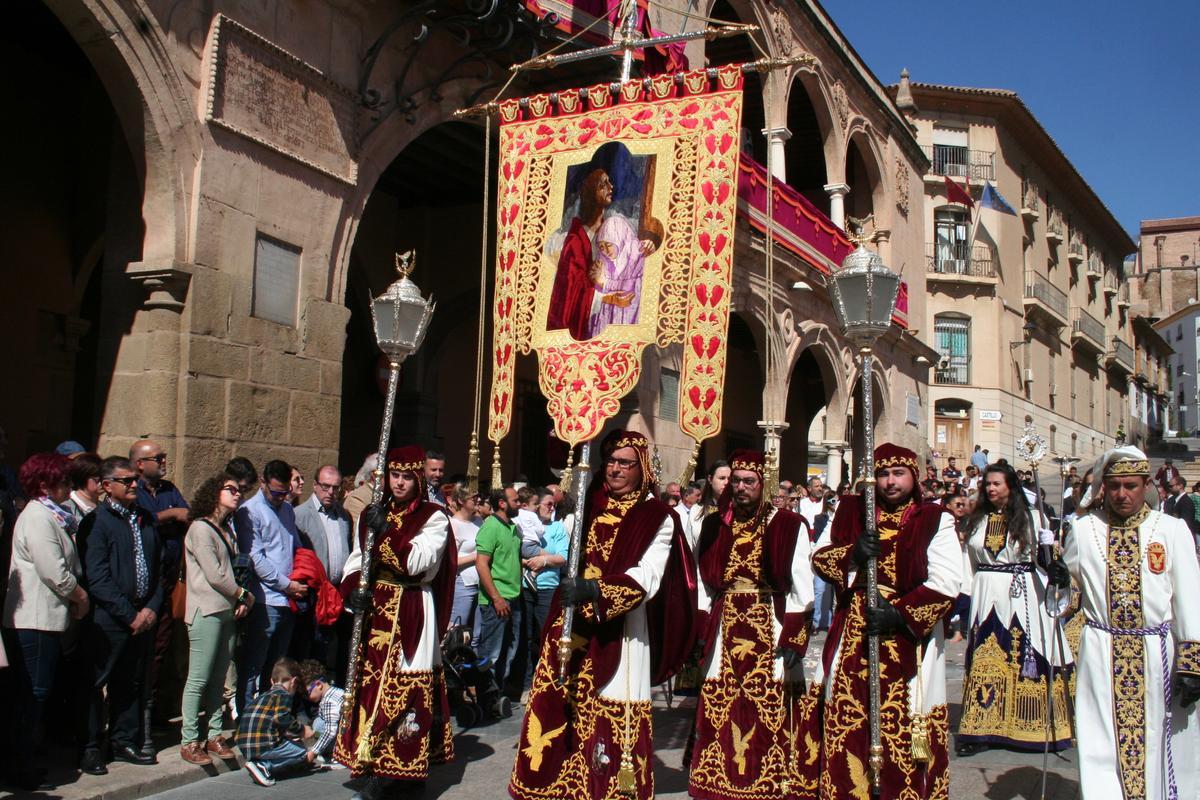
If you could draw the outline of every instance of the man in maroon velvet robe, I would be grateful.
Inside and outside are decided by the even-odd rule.
[[[389,450],[386,461],[388,490],[383,501],[365,508],[359,524],[360,549],[364,546],[368,527],[375,531],[369,589],[352,593],[352,606],[367,613],[359,650],[355,685],[347,687],[334,758],[349,767],[354,776],[370,776],[359,796],[363,800],[379,800],[394,781],[425,781],[431,763],[442,763],[453,758],[451,722],[441,665],[440,643],[447,627],[452,604],[457,551],[444,508],[428,501],[424,475],[424,451],[417,446]],[[347,565],[347,574],[360,568],[357,561]]]
[[[881,779],[881,800],[908,798],[947,798],[949,786],[943,636],[940,621],[951,608],[960,583],[962,555],[952,518],[940,504],[921,502],[917,458],[914,452],[885,442],[874,451],[877,530],[870,537],[864,533],[864,498],[854,495],[844,498],[813,555],[813,570],[837,590],[836,609],[814,685],[806,697],[803,743],[803,797],[830,800],[868,797],[870,783],[869,689],[867,644],[869,632],[880,635],[881,734],[884,752]],[[865,567],[870,557],[878,558],[879,607],[871,613],[866,609]]]
[[[807,522],[796,513],[774,508],[764,497],[764,453],[739,449],[730,456],[731,477],[714,514],[705,519],[699,538],[700,610],[705,622],[701,637],[706,646],[700,669],[703,676],[691,748],[689,795],[707,800],[769,800],[795,798],[800,787],[796,736],[800,722],[800,700],[803,687],[802,659],[807,645],[814,589]]]
[[[650,697],[651,686],[666,681],[691,650],[696,596],[693,560],[677,517],[657,497],[650,465],[650,443],[640,432],[614,431],[602,443],[603,469],[589,487],[582,510],[584,531],[579,579],[563,578],[550,615],[526,713],[509,790],[514,800],[605,800],[619,797],[649,800],[654,795]],[[562,604],[576,605],[570,662],[565,685],[559,683],[558,643],[563,626]]]

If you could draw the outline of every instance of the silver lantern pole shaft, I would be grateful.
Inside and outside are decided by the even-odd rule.
[[[574,579],[578,576],[581,556],[585,495],[589,482],[591,441],[582,443],[580,460],[575,479],[575,509],[570,537],[567,566],[567,576]],[[575,608],[568,598],[563,597],[563,612],[564,616],[558,648],[559,664],[559,684],[565,685],[567,677],[571,651],[571,643]]]
[[[874,441],[872,376],[874,359],[872,345],[864,345],[860,352],[860,379],[862,395],[863,423],[865,528],[863,535],[874,536],[876,532],[876,480],[873,467]],[[883,750],[881,738],[880,638],[878,634],[868,634],[869,682],[869,718],[870,740],[869,762],[872,792],[875,797],[880,795],[883,763]],[[878,583],[878,569],[877,558],[873,557],[868,560],[867,569],[866,605],[868,610],[877,609]]]

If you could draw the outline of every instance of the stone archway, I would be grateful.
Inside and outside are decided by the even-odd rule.
[[[90,57],[48,6],[37,0],[13,0],[6,9],[12,24],[5,27],[3,55],[9,74],[23,77],[10,83],[8,107],[10,123],[3,130],[7,152],[21,156],[11,159],[5,180],[9,190],[0,194],[0,245],[7,255],[2,268],[6,290],[0,297],[0,327],[9,341],[26,343],[11,350],[6,359],[9,374],[20,382],[21,390],[0,394],[0,423],[7,432],[14,461],[74,438],[90,449],[97,446],[116,359],[116,342],[131,325],[136,295],[121,275],[127,262],[140,260],[146,231],[142,217],[144,164],[139,150],[127,138],[119,110]]]
[[[846,183],[849,187],[845,201],[845,214],[862,219],[875,214],[874,223],[867,230],[890,230],[890,219],[886,197],[885,178],[881,158],[866,131],[860,127],[852,131],[848,138],[845,167]]]

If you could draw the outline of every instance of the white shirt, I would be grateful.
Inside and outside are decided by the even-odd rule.
[[[814,500],[807,496],[800,498],[798,513],[809,523],[810,527],[815,525],[815,518],[823,511],[823,500]]]
[[[476,539],[481,523],[475,520],[462,520],[451,516],[450,521],[453,533],[457,544],[459,557],[476,554]],[[460,569],[458,576],[464,586],[478,586],[478,574],[476,568],[473,563]]]
[[[544,530],[544,525],[535,511],[526,508],[522,508],[518,510],[515,522],[521,533],[523,541],[535,544],[540,548],[543,540]]]

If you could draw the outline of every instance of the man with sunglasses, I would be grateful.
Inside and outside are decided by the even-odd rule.
[[[270,687],[270,671],[276,660],[288,652],[295,619],[288,601],[302,597],[308,592],[304,585],[292,579],[294,552],[300,545],[293,507],[286,501],[291,492],[292,467],[282,460],[273,460],[264,465],[262,489],[238,508],[235,525],[240,551],[249,555],[253,568],[247,588],[254,594],[256,601],[243,625],[242,642],[237,663],[238,677],[236,704],[240,713],[257,692],[259,686]]]
[[[156,626],[164,605],[164,589],[160,579],[161,549],[154,518],[136,503],[136,471],[130,460],[111,456],[101,464],[101,485],[107,497],[82,523],[78,535],[87,586],[94,609],[92,635],[89,647],[95,669],[89,717],[88,738],[80,768],[91,775],[107,773],[102,748],[106,720],[113,759],[139,765],[156,764],[154,747],[144,717],[149,691],[147,677],[148,661],[152,656]]]
[[[160,577],[163,589],[163,602],[154,636],[154,655],[149,668],[149,700],[146,710],[148,724],[151,716],[167,719],[175,713],[176,708],[164,707],[158,710],[167,713],[154,714],[158,678],[170,647],[175,620],[173,613],[172,596],[179,581],[183,554],[182,544],[188,525],[188,503],[176,486],[165,478],[167,470],[167,455],[160,444],[146,438],[134,443],[130,449],[129,460],[138,476],[136,487],[136,504],[153,518],[162,549]],[[182,681],[177,679],[173,684],[164,687],[162,706],[175,706],[181,695]]]

